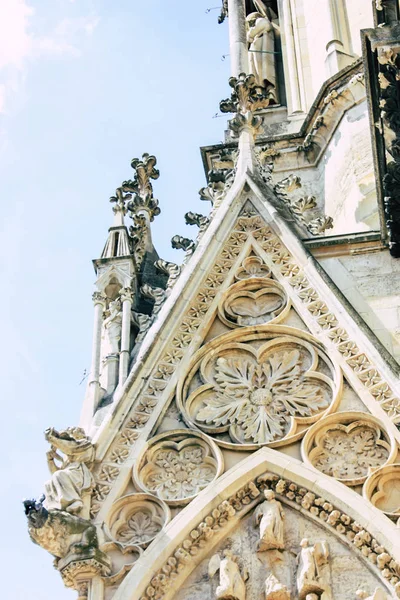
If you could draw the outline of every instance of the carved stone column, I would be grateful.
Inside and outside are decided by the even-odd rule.
[[[228,0],[229,26],[230,53],[231,61],[231,76],[236,77],[241,73],[248,73],[248,50],[246,34],[246,17],[244,0]]]
[[[89,404],[91,413],[88,417],[91,418],[97,408],[98,403],[100,399],[100,391],[101,389],[99,379],[100,371],[101,339],[103,316],[103,312],[106,306],[106,297],[99,292],[94,292],[92,297],[94,304],[94,323],[92,349],[92,359],[89,380],[89,394],[91,401]]]
[[[122,385],[127,378],[129,362],[130,350],[131,315],[133,296],[133,290],[129,287],[121,289],[120,295],[122,306],[122,321],[121,344],[119,367],[119,385]]]

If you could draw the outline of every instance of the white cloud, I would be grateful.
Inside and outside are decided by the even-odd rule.
[[[80,54],[80,44],[83,36],[91,36],[99,22],[99,18],[93,15],[70,18],[62,18],[49,34],[43,35],[35,35],[31,30],[35,14],[34,8],[28,5],[26,0],[0,0],[0,113],[6,110],[8,99],[20,88],[24,74],[30,62],[46,56],[65,55],[77,58]]]

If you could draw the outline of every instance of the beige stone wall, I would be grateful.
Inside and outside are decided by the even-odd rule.
[[[391,257],[387,249],[377,253],[366,255],[365,254],[345,256],[335,258],[319,259],[322,265],[348,300],[398,362],[400,362],[400,265],[399,261]]]
[[[360,31],[366,28],[373,27],[372,1],[364,0],[345,0],[348,24],[352,50],[355,55],[360,56],[362,52],[361,47],[361,40]]]

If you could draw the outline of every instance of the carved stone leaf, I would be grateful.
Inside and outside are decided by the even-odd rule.
[[[272,353],[261,363],[254,358],[233,357],[227,358],[218,358],[216,362],[215,386],[203,396],[204,405],[198,412],[196,416],[197,421],[212,424],[216,427],[229,425],[231,437],[241,441],[259,444],[271,442],[283,436],[289,428],[291,416],[307,417],[328,406],[325,390],[317,378],[306,377],[302,373],[300,352],[296,350],[286,350]]]
[[[349,485],[353,486],[364,482],[368,475],[372,472],[388,463],[393,462],[396,452],[396,444],[390,437],[377,419],[368,414],[360,413],[340,413],[336,415],[332,415],[311,428],[304,439],[302,451],[304,456],[316,469]]]

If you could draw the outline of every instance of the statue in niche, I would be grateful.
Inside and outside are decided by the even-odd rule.
[[[356,595],[356,597],[362,600],[387,600],[388,598],[387,594],[386,594],[382,588],[376,588],[373,594],[369,595],[368,593],[361,589],[357,590]]]
[[[284,549],[284,521],[285,515],[281,503],[275,497],[274,490],[266,489],[264,493],[265,500],[257,507],[254,513],[254,522],[255,526],[259,526],[260,538],[258,546],[258,551],[264,551],[274,549]]]
[[[310,547],[308,539],[304,538],[300,544],[302,548],[299,557],[299,561],[297,575],[297,587],[299,596],[299,600],[311,600],[314,595],[322,600],[332,600],[332,595],[330,581],[329,565],[328,561],[329,557],[329,550],[326,542],[320,542]]]
[[[247,34],[249,65],[249,70],[255,77],[257,85],[260,89],[260,93],[269,97],[271,103],[278,103],[277,81],[275,51],[275,41],[274,30],[280,31],[278,25],[273,22],[271,10],[267,8],[262,0],[252,0],[257,10],[249,14],[246,19],[248,29]]]
[[[85,492],[90,493],[94,484],[93,477],[87,465],[94,461],[94,446],[81,427],[71,427],[59,432],[52,428],[45,430],[45,438],[51,444],[51,448],[47,453],[47,461],[52,477],[45,485],[46,506],[48,510],[56,509],[63,510],[72,514],[80,513],[84,505],[82,496]],[[56,452],[61,451],[65,457]]]
[[[220,577],[219,585],[216,590],[216,600],[245,600],[246,593],[245,582],[248,577],[247,570],[242,577],[236,557],[228,548],[223,553],[223,557],[222,560],[218,554],[214,555],[210,560],[208,570],[209,577],[212,578],[219,569]]]
[[[109,314],[103,323],[104,329],[104,343],[105,341],[103,356],[105,357],[109,355],[118,354],[120,349],[120,344],[122,328],[122,316],[121,303],[119,299],[109,302]]]

